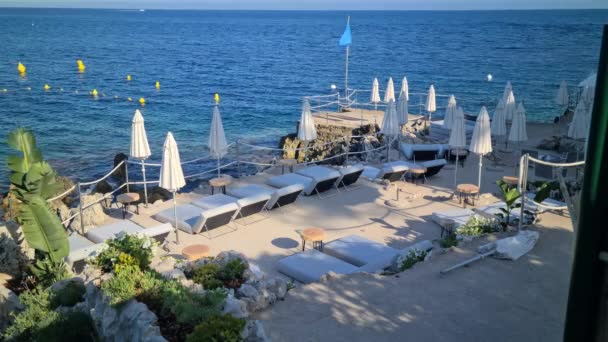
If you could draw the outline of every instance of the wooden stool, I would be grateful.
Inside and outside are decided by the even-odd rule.
[[[182,253],[189,261],[193,261],[201,259],[209,256],[210,248],[209,246],[201,244],[193,244],[195,245],[190,245],[182,249]]]
[[[424,184],[426,180],[425,173],[427,172],[427,168],[421,167],[415,167],[407,170],[406,173],[409,177],[406,177],[411,179],[412,183],[417,185],[418,181],[422,180],[423,185]]]
[[[305,248],[306,241],[312,241],[314,249],[321,251],[323,250],[323,241],[326,237],[326,233],[324,229],[320,228],[307,228],[298,232],[302,239],[302,252]]]
[[[466,207],[466,203],[467,199],[472,199],[472,204],[475,205],[474,200],[479,194],[479,189],[476,185],[472,184],[458,184],[457,186],[456,193],[459,199],[459,203],[463,203],[463,207]]]
[[[228,185],[232,182],[231,178],[227,177],[219,177],[209,180],[209,183],[211,187],[211,193],[213,196],[215,188],[220,188],[225,195],[226,191],[226,186]]]
[[[132,193],[128,192],[130,193],[124,193],[117,196],[116,199],[117,203],[123,204],[122,205],[123,220],[124,219],[125,219],[127,211],[128,211],[128,206],[133,203],[139,201],[140,197],[138,193]],[[137,202],[136,207],[136,212],[139,216],[139,205]]]
[[[290,172],[293,173],[294,171],[294,167],[297,163],[297,160],[295,159],[281,159],[277,162],[281,166],[282,174],[284,174],[284,170],[286,166],[288,167]]]

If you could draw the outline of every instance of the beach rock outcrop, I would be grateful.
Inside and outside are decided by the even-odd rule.
[[[83,234],[87,232],[90,229],[96,226],[102,225],[108,217],[105,213],[102,204],[104,196],[103,194],[95,193],[97,194],[84,195],[81,197],[80,204],[78,207],[72,209],[70,214],[73,215],[80,212],[80,206],[84,207],[82,219],[80,216],[75,217],[71,224],[72,228]]]
[[[96,184],[96,185],[93,192],[103,194],[110,193],[113,189],[111,185],[105,180],[103,180]]]
[[[262,321],[257,320],[248,320],[241,336],[245,342],[264,342],[271,340],[266,336]]]
[[[245,318],[249,316],[249,313],[247,309],[247,302],[238,299],[233,296],[228,296],[225,301],[223,310],[222,314],[229,314],[237,318]]]
[[[125,163],[112,174],[112,177],[116,180],[121,184],[125,182],[126,180],[126,174],[127,168],[126,163]],[[119,166],[117,165],[123,161],[124,161],[128,160],[128,156],[123,153],[119,153],[115,155],[114,160],[114,167]]]
[[[19,277],[26,268],[27,267],[28,257],[24,252],[22,247],[11,237],[6,232],[0,232],[0,273],[4,273],[14,277]]]
[[[149,310],[145,304],[132,300],[126,303],[117,309],[110,305],[110,299],[100,290],[92,284],[88,284],[84,302],[79,304],[81,310],[89,313],[102,340],[107,341],[133,341],[162,342],[167,341],[161,335],[156,316],[153,312]]]
[[[5,287],[0,285],[0,334],[13,322],[13,318],[11,314],[20,311],[23,307],[19,300],[18,296],[10,290]]]

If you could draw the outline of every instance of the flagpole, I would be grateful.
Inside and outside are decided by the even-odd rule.
[[[347,101],[349,101],[348,90],[348,64],[349,52],[349,48],[350,44],[348,44],[347,46],[346,44],[346,49],[345,68],[345,96]],[[350,20],[350,16],[348,16],[347,19],[347,27],[349,24]]]

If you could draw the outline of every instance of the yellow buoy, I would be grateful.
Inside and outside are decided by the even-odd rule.
[[[46,91],[50,90],[51,87],[47,84],[44,85],[44,90]]]
[[[17,69],[20,74],[24,74],[26,73],[26,69],[25,65],[20,62],[19,61],[17,68]]]
[[[132,98],[130,96],[129,98],[128,96],[127,101],[132,102]]]
[[[132,79],[132,77],[129,73],[126,78],[128,80],[126,81],[131,81]]]
[[[160,82],[158,81],[156,81],[155,86],[155,87],[158,91],[160,88]]]
[[[85,71],[86,67],[83,62],[83,61],[79,59],[75,62],[77,62],[77,67],[79,72],[82,73]]]
[[[141,106],[145,106],[146,102],[144,98],[142,97],[140,97],[139,102]]]
[[[98,95],[98,91],[95,89],[93,89],[90,93],[93,97],[97,97]]]
[[[214,100],[217,106],[219,104],[220,98],[219,93],[215,93],[214,98]]]

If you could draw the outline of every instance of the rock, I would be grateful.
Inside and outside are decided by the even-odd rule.
[[[249,284],[243,284],[236,292],[236,297],[243,301],[247,304],[247,308],[249,312],[254,312],[262,310],[267,307],[276,300],[276,296],[272,296],[272,294],[263,287],[263,283],[259,282],[260,283],[256,283],[256,287]]]
[[[65,193],[68,189],[72,189],[75,184],[70,178],[63,176],[56,176],[56,182],[60,184],[60,189],[57,195]],[[76,195],[77,190],[75,187],[72,191],[59,198],[51,203],[54,209],[56,205],[58,206],[57,202],[61,202],[69,208],[72,204],[74,200],[74,196]]]
[[[116,179],[120,184],[124,183],[126,180],[126,164],[123,164],[122,167],[118,168],[112,175],[112,177]],[[114,160],[114,167],[115,167],[121,162],[128,159],[128,156],[123,153],[119,153],[115,155]]]
[[[79,287],[85,288],[83,287],[85,287],[83,278],[78,277],[72,277],[74,278],[66,279],[58,281],[49,288],[53,293],[57,293],[64,290],[66,288],[70,286]]]
[[[266,336],[263,324],[260,320],[248,320],[241,336],[245,342],[264,342],[271,340]]]
[[[236,298],[232,296],[228,296],[225,301],[225,302],[222,314],[229,314],[237,318],[245,318],[249,316],[249,312],[247,310],[247,304],[243,301]]]
[[[244,297],[253,298],[259,296],[259,292],[258,291],[254,286],[247,284],[242,284],[242,286],[241,287],[237,289],[237,297],[240,298]]]
[[[165,202],[161,199],[157,199],[159,200],[154,201],[152,205],[154,206],[158,206],[163,204]]]
[[[10,314],[15,313],[23,309],[23,307],[19,300],[18,296],[10,290],[3,286],[0,286],[0,333],[4,332],[5,329],[12,323],[14,319]]]
[[[94,191],[95,193],[106,194],[112,192],[113,188],[112,187],[106,180],[103,180],[96,184]]]
[[[161,275],[166,279],[172,280],[170,279],[177,280],[186,279],[186,277],[183,271],[178,269],[174,269],[162,273]]]
[[[110,305],[110,298],[106,296],[92,284],[88,283],[85,298],[85,308],[90,314],[102,341],[136,341],[157,342],[166,341],[160,333],[160,329],[157,323],[157,318],[155,314],[149,310],[145,304],[132,300],[124,304],[118,309],[115,308]]]
[[[247,259],[242,253],[232,250],[228,251],[224,251],[218,254],[213,261],[215,263],[221,266],[225,265],[229,262],[235,259],[240,259],[246,266],[246,268],[249,268],[249,263]]]
[[[88,285],[90,283],[95,284],[93,285],[99,286],[101,282],[102,274],[100,269],[98,268],[88,264],[86,264],[83,269],[79,276],[83,279],[84,283]]]
[[[246,281],[259,281],[264,280],[265,276],[265,274],[259,267],[259,266],[253,263],[249,263],[249,267],[244,273],[244,277]]]
[[[0,273],[6,273],[16,278],[21,276],[22,272],[27,268],[28,257],[24,252],[22,247],[12,238],[6,233],[2,232],[0,235]]]
[[[321,283],[325,283],[329,282],[334,279],[338,277],[338,274],[332,271],[330,271],[320,277],[320,281]]]
[[[60,204],[56,204],[55,203],[54,208],[57,214],[62,222],[67,221],[70,216],[70,210],[68,206],[62,202],[58,203]]]
[[[151,203],[157,204],[156,202],[160,200],[165,201],[170,200],[173,198],[172,193],[163,188],[159,187],[155,187],[150,189],[148,189],[148,202]],[[142,191],[142,195],[139,197],[143,199],[143,189]]]
[[[273,278],[265,282],[265,288],[270,292],[275,295],[276,298],[280,300],[284,299],[287,292],[287,282],[282,278],[280,278],[276,277],[278,278]]]
[[[96,226],[103,225],[104,221],[109,217],[104,212],[102,204],[104,196],[105,195],[97,193],[98,194],[84,195],[82,196],[80,205],[86,208],[83,212],[84,230],[82,229],[80,216],[76,217],[71,224],[72,228],[82,234],[86,233],[90,229]],[[80,206],[71,210],[71,214],[79,213]]]

